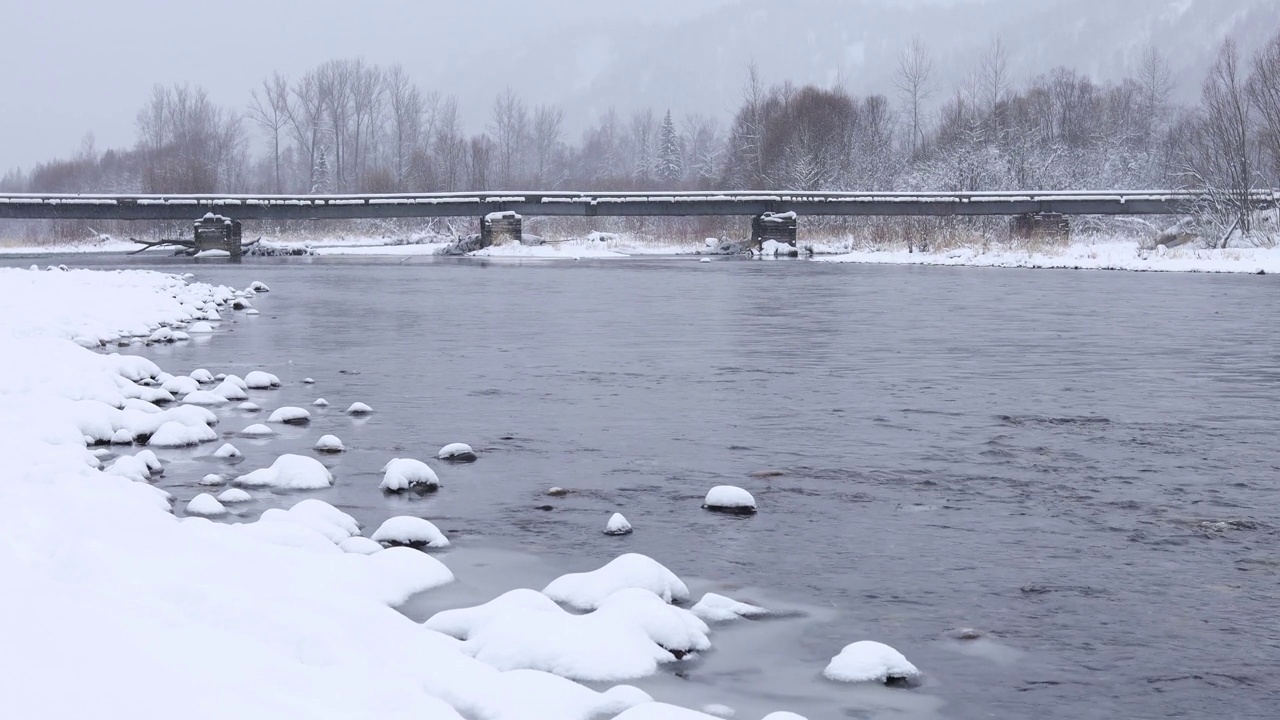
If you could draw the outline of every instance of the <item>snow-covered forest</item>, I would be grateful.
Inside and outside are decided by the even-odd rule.
[[[1203,80],[1199,104],[1181,105],[1172,100],[1175,82],[1167,55],[1153,46],[1121,82],[1101,83],[1068,67],[1058,67],[1018,85],[1005,42],[993,37],[963,83],[942,88],[928,46],[917,39],[901,49],[893,95],[853,96],[839,80],[830,87],[765,83],[765,68],[743,68],[740,106],[728,117],[681,113],[679,108],[651,108],[626,116],[609,109],[578,138],[567,136],[563,110],[506,88],[494,100],[485,127],[465,128],[456,98],[421,87],[404,66],[382,67],[359,59],[329,61],[296,78],[273,73],[248,92],[244,106],[219,107],[202,88],[185,84],[157,86],[137,115],[134,147],[100,151],[88,135],[75,155],[7,174],[4,191],[225,192],[333,193],[532,189],[664,190],[669,189],[939,190],[1213,188],[1228,196],[1255,187],[1280,186],[1280,33],[1256,53],[1244,57],[1229,38]]]

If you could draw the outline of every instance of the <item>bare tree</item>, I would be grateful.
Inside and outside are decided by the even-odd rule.
[[[1265,47],[1258,51],[1254,57],[1251,77],[1248,84],[1249,97],[1259,116],[1258,140],[1266,156],[1270,159],[1269,171],[1271,184],[1280,183],[1280,32]]]
[[[1143,53],[1137,75],[1137,81],[1141,91],[1141,99],[1143,110],[1152,126],[1156,126],[1156,120],[1164,114],[1175,86],[1172,70],[1168,59],[1155,45],[1151,45]]]
[[[1216,244],[1224,248],[1236,230],[1248,234],[1251,207],[1250,198],[1255,179],[1249,144],[1252,104],[1241,69],[1238,49],[1232,39],[1227,39],[1221,47],[1217,59],[1202,87],[1202,108],[1191,148],[1193,155],[1189,169],[1196,181],[1210,196],[1209,206],[1203,209],[1202,215],[1226,227],[1224,236]]]
[[[440,103],[435,124],[432,142],[435,160],[438,168],[437,174],[442,190],[451,191],[460,189],[464,176],[467,148],[456,98],[450,95]]]
[[[351,114],[350,159],[351,170],[355,184],[362,186],[367,169],[369,150],[375,150],[382,120],[383,100],[383,77],[379,67],[367,64],[361,59],[349,62],[350,72]]]
[[[249,116],[263,131],[267,136],[271,146],[274,171],[274,182],[273,193],[282,194],[281,153],[282,135],[289,123],[291,114],[289,81],[284,76],[277,72],[262,81],[261,95],[256,89],[251,92],[251,100],[249,108]]]
[[[350,131],[350,120],[352,99],[353,65],[352,61],[332,60],[321,65],[317,71],[317,88],[332,140],[332,154],[329,161],[333,171],[333,189],[340,192],[345,189],[345,170],[347,163],[347,141]]]
[[[496,148],[500,181],[503,189],[508,189],[517,181],[522,169],[523,146],[528,130],[528,113],[522,100],[508,87],[495,101],[492,110],[490,128]]]
[[[327,128],[324,117],[325,101],[321,94],[318,73],[312,72],[304,75],[295,82],[292,88],[292,100],[286,107],[290,131],[300,151],[299,163],[305,165],[306,189],[309,193],[316,184],[315,170],[318,149],[324,145]]]
[[[408,76],[401,65],[396,64],[386,74],[386,89],[390,112],[392,152],[396,190],[403,190],[410,159],[414,151],[422,141],[423,128],[424,101],[421,92]]]
[[[916,157],[924,138],[924,132],[922,120],[923,105],[934,93],[933,79],[934,67],[928,52],[920,38],[916,35],[900,55],[895,83],[909,119],[911,127],[909,150],[912,157]]]
[[[560,108],[548,105],[540,105],[535,109],[532,127],[531,142],[534,154],[534,162],[535,182],[540,185],[547,182],[556,156],[562,143],[563,112]],[[558,181],[551,181],[551,187],[558,185]]]
[[[979,60],[978,79],[981,100],[986,109],[993,132],[993,139],[998,141],[1001,136],[1001,125],[999,115],[1000,105],[1010,90],[1011,82],[1008,66],[1009,58],[1007,48],[998,34],[993,39]]]

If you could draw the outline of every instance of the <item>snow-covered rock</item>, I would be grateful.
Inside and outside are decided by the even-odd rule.
[[[838,655],[833,658],[824,670],[824,675],[831,680],[856,683],[867,682],[886,683],[918,680],[923,674],[899,652],[890,646],[874,641],[860,641],[845,646]]]
[[[249,389],[246,381],[237,375],[233,374],[229,374],[219,379],[222,382],[228,382],[238,387],[242,390],[247,390]]]
[[[212,384],[215,380],[213,375],[206,369],[201,368],[195,370],[190,373],[190,377],[195,380],[200,384]]]
[[[703,706],[701,710],[706,714],[721,718],[731,718],[735,716],[737,712],[731,707],[723,704],[713,703]]]
[[[225,443],[213,453],[214,457],[222,459],[237,459],[243,457],[242,453],[234,446],[229,443]]]
[[[236,407],[237,410],[245,412],[258,412],[262,409],[259,405],[250,401],[240,402]]]
[[[315,451],[330,453],[336,453],[345,451],[345,447],[339,438],[330,434],[320,436],[314,447]]]
[[[304,384],[315,384],[316,381],[312,378],[308,377],[305,377],[301,382]]]
[[[243,298],[239,297],[231,301],[230,306],[233,310],[245,310],[252,309],[253,305]]]
[[[182,402],[186,404],[205,406],[213,406],[226,404],[229,399],[215,391],[196,390],[183,397]]]
[[[236,504],[248,502],[253,500],[252,496],[247,492],[238,488],[230,488],[225,490],[217,496],[217,500],[224,504]]]
[[[762,720],[808,720],[807,718],[795,713],[787,711],[776,711],[765,716]]]
[[[185,511],[186,514],[192,516],[216,516],[226,514],[227,510],[220,502],[211,495],[207,493],[201,493],[188,502]]]
[[[163,474],[164,470],[164,466],[152,450],[141,450],[134,455],[137,459],[145,463],[149,471],[152,475]]]
[[[253,371],[244,376],[244,381],[249,389],[268,389],[280,386],[281,382],[277,376],[263,371]]]
[[[198,482],[199,485],[206,486],[217,486],[225,484],[226,478],[220,474],[210,473],[202,477]]]
[[[373,412],[372,408],[368,405],[362,402],[355,402],[349,406],[345,412],[350,415],[362,415],[369,414]]]
[[[343,552],[366,555],[370,555],[383,550],[383,546],[379,543],[371,539],[360,536],[353,536],[339,543],[339,547]]]
[[[717,720],[717,716],[678,706],[659,702],[650,702],[636,705],[616,716],[611,720]]]
[[[198,381],[188,376],[175,376],[161,385],[162,389],[176,396],[183,396],[198,391],[200,388]]]
[[[174,333],[169,327],[160,327],[149,335],[146,342],[153,343],[170,343],[175,342]]]
[[[129,445],[134,443],[135,439],[134,434],[124,428],[114,431],[111,437],[111,443],[115,445]]]
[[[617,618],[621,622],[641,628],[649,638],[665,649],[674,652],[678,658],[687,653],[710,649],[709,629],[706,623],[688,610],[670,604],[648,590],[637,588],[624,588],[608,596],[593,614],[599,617]]]
[[[277,423],[301,425],[309,424],[311,417],[310,412],[303,408],[291,406],[286,406],[277,409],[271,413],[267,422]]]
[[[260,314],[259,310],[253,308],[249,308],[251,309],[246,310],[246,316],[256,316]]]
[[[254,281],[249,285],[248,289],[256,293],[261,293],[270,292],[270,288],[264,283],[260,281]]]
[[[267,426],[262,424],[253,424],[240,431],[239,435],[246,437],[267,437],[275,434],[274,430]]]
[[[293,505],[288,511],[294,515],[310,517],[337,528],[347,537],[357,536],[360,532],[359,523],[350,515],[328,503],[314,498],[307,498]]]
[[[438,459],[454,462],[471,462],[476,460],[477,456],[469,444],[461,443],[450,443],[441,448],[437,455]]]
[[[327,407],[330,403],[326,399],[322,398],[316,398],[312,403],[313,406],[318,407]]]
[[[769,611],[761,607],[740,602],[725,596],[714,593],[705,593],[701,600],[692,607],[691,611],[706,622],[726,622],[743,618],[752,618],[767,615]]]
[[[213,325],[206,321],[201,320],[194,323],[188,328],[188,332],[195,334],[202,334],[213,333],[214,329]]]
[[[752,495],[744,489],[734,486],[723,485],[714,487],[708,492],[704,501],[703,507],[710,510],[738,514],[751,514],[756,512],[756,504]]]
[[[143,482],[150,478],[152,474],[145,461],[135,456],[120,456],[105,470],[107,474],[126,478],[136,482]]]
[[[618,513],[614,513],[607,522],[604,533],[608,535],[623,535],[630,534],[633,530],[632,526],[622,514]]]
[[[549,488],[546,492],[547,496],[558,497],[563,497],[568,495],[568,490],[557,486]]]
[[[439,479],[434,471],[423,462],[415,459],[405,458],[395,458],[388,462],[382,469],[384,476],[379,488],[388,492],[398,492],[406,490],[429,491],[436,490],[439,486]]]
[[[248,396],[245,388],[234,382],[229,378],[225,379],[211,391],[211,393],[222,397],[227,401],[239,401],[246,400]]]
[[[325,488],[332,485],[333,478],[331,473],[318,461],[313,458],[290,454],[285,454],[277,458],[270,467],[259,469],[237,477],[235,482],[240,485],[252,487],[268,487],[300,490]]]
[[[617,591],[628,588],[638,588],[648,590],[668,602],[679,602],[687,599],[689,594],[687,586],[672,572],[652,558],[636,553],[629,553],[620,556],[599,569],[590,572],[566,574],[554,580],[541,591],[552,599],[581,610],[592,610],[598,608],[605,599]]]
[[[205,425],[193,426],[174,421],[168,421],[159,427],[151,436],[147,444],[154,447],[188,447],[215,440],[219,437],[216,432]]]
[[[446,548],[451,545],[445,535],[431,522],[424,519],[411,516],[396,516],[384,521],[370,537],[373,541],[388,545],[402,545],[412,547]]]

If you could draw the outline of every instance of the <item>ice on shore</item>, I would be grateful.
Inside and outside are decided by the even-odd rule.
[[[267,437],[276,434],[274,430],[263,424],[253,424],[240,431],[240,435],[244,437]]]
[[[243,455],[235,446],[229,443],[225,443],[213,453],[214,458],[227,459],[234,459],[241,458]]]
[[[824,670],[825,677],[835,681],[857,683],[867,682],[886,683],[892,681],[915,681],[921,677],[921,672],[899,652],[890,646],[874,641],[860,641],[845,646],[838,655],[833,658]]]
[[[388,462],[382,469],[384,476],[378,488],[388,492],[398,492],[411,489],[421,491],[434,490],[438,488],[440,483],[437,475],[429,466],[419,460],[407,458],[395,458]]]
[[[705,593],[701,599],[691,608],[692,612],[706,622],[727,622],[743,618],[752,618],[767,615],[769,611],[761,607],[740,602],[725,596],[714,593]]]
[[[369,414],[373,412],[372,408],[368,405],[362,402],[355,402],[350,405],[345,412],[350,415],[362,415]]]
[[[244,376],[244,382],[248,389],[269,389],[279,387],[281,383],[278,377],[272,374],[262,371],[253,371]]]
[[[723,485],[714,487],[708,492],[704,501],[703,507],[711,510],[741,514],[751,514],[756,512],[756,504],[752,495],[744,489],[734,486]]]
[[[217,433],[205,425],[193,426],[174,421],[168,421],[159,427],[151,436],[147,443],[149,446],[160,447],[188,447],[216,440],[218,437]]]
[[[230,488],[225,490],[217,496],[217,500],[224,504],[235,504],[249,502],[253,500],[252,496],[247,492],[239,488]]]
[[[632,526],[622,514],[618,513],[614,513],[607,522],[604,533],[608,535],[623,535],[630,534],[633,530]]]
[[[227,513],[226,508],[216,499],[211,495],[207,493],[201,493],[189,501],[185,509],[185,514],[193,516],[203,516],[205,517],[222,515]]]
[[[319,452],[334,453],[345,451],[345,447],[339,438],[331,434],[327,434],[320,437],[315,444],[314,449]]]
[[[327,468],[314,458],[290,454],[285,454],[277,458],[270,467],[262,468],[240,476],[235,479],[236,484],[251,487],[267,487],[300,490],[327,488],[332,485],[333,477]]]
[[[410,516],[396,516],[384,521],[370,537],[373,541],[384,544],[414,547],[446,548],[450,546],[448,539],[433,523],[421,518]]]
[[[437,459],[455,462],[468,462],[475,461],[478,457],[470,445],[463,443],[450,443],[441,448],[437,455]]]
[[[309,423],[311,418],[310,412],[303,408],[291,406],[287,406],[276,409],[268,418],[268,422],[276,423],[302,425]]]
[[[566,574],[554,580],[541,591],[552,599],[580,610],[593,610],[599,607],[604,600],[617,591],[629,588],[638,588],[650,591],[667,602],[678,602],[688,599],[689,592],[687,586],[673,573],[657,561],[642,554],[630,553],[620,556],[599,569],[590,572]]]

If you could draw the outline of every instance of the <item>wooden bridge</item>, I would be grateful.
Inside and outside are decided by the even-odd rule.
[[[673,192],[669,193],[555,192],[505,192],[343,195],[232,195],[0,194],[0,219],[167,220],[192,221],[208,213],[239,220],[321,220],[378,218],[485,217],[498,213],[534,216],[590,217],[644,216],[749,216],[755,218],[753,235],[769,227],[794,241],[796,216],[1021,216],[1021,227],[1040,227],[1039,218],[1047,218],[1046,227],[1066,228],[1065,218],[1074,215],[1177,215],[1191,212],[1208,199],[1199,193],[1174,191],[903,193],[798,192]],[[1250,201],[1260,208],[1273,208],[1280,200],[1280,190],[1254,191]]]

